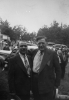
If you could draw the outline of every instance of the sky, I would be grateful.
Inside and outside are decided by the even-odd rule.
[[[16,25],[21,25],[22,27],[26,27],[27,31],[30,32],[36,32],[45,25],[50,26],[53,21],[56,20],[60,25],[61,23],[69,25],[69,0],[0,0],[0,16],[4,22],[6,19],[10,24],[11,27],[14,27]]]

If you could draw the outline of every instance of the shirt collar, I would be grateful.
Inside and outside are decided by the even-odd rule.
[[[25,55],[27,54],[23,55],[19,52],[19,55],[22,57],[27,56]]]

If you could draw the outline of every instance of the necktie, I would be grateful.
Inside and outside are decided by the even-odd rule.
[[[24,60],[25,66],[27,70],[27,74],[30,75],[31,68],[30,67],[28,60],[26,56],[24,56]]]
[[[25,55],[24,57],[24,61],[26,69],[27,69],[28,65],[29,65],[27,59]]]
[[[39,52],[38,61],[36,65],[36,69],[35,67],[36,72],[39,72],[40,67],[42,59],[42,54],[40,53]]]

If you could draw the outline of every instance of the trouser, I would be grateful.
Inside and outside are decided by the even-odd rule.
[[[55,100],[55,98],[52,91],[50,91],[50,92],[42,94],[33,94],[34,100]]]
[[[33,78],[33,83],[32,87],[33,95],[34,100],[54,100],[55,98],[55,88],[51,91],[47,93],[39,94],[38,83],[38,75],[34,73],[33,72],[34,77]]]
[[[22,100],[30,100],[30,95],[21,95],[18,97]]]
[[[9,93],[6,91],[0,91],[0,100],[9,100]]]

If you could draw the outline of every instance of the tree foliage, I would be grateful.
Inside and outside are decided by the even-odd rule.
[[[59,23],[55,21],[54,20],[50,27],[46,27],[40,28],[37,34],[37,36],[42,35],[46,36],[48,40],[49,41],[57,43],[66,44],[64,45],[69,45],[69,25],[64,25],[66,24],[62,25],[62,22],[60,26],[59,27]]]
[[[50,24],[52,25],[49,27],[46,25],[45,25],[41,28],[38,30],[37,35],[37,36],[43,35],[47,37],[47,40],[51,42],[60,43],[64,44],[69,45],[69,25],[64,24],[63,26],[61,22],[61,25],[58,25],[60,24],[56,21],[52,21],[54,22]],[[21,26],[22,25],[17,25],[12,28],[7,20],[5,21],[3,21],[0,17],[0,25],[1,33],[5,35],[8,35],[9,36],[11,40],[15,40],[15,41],[20,39],[28,41],[31,40],[33,41],[36,36],[36,35],[33,31],[32,33],[27,32],[26,28]]]
[[[27,28],[20,26],[22,25],[17,25],[12,28],[11,26],[10,28],[10,25],[8,21],[6,20],[7,21],[3,21],[0,17],[0,25],[1,33],[10,37],[10,39],[15,41],[20,39],[20,36],[22,40],[28,40],[26,41],[31,40],[35,37],[35,34],[33,33],[29,34],[26,29]]]

